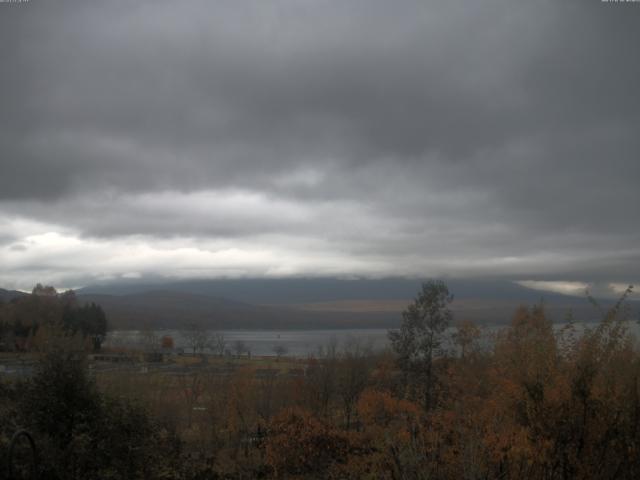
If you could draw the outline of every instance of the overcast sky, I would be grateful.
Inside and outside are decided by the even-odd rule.
[[[0,286],[28,289],[38,281],[73,288],[101,280],[144,277],[329,276],[503,277],[538,287],[576,288],[592,282],[623,284],[640,279],[640,3],[602,3],[598,0],[393,1],[383,0],[75,1],[31,0],[24,4],[0,3]]]

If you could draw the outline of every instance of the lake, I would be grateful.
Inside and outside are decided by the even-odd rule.
[[[322,330],[224,330],[216,332],[224,335],[227,349],[234,351],[234,344],[238,341],[242,341],[252,355],[265,356],[275,355],[274,348],[278,346],[284,347],[288,356],[304,357],[317,354],[319,349],[335,343],[339,350],[350,342],[358,342],[364,346],[369,346],[374,350],[384,350],[389,344],[387,335],[388,329],[324,329]],[[187,343],[179,330],[160,330],[151,332],[118,330],[109,332],[104,347],[139,347],[145,344],[150,337],[155,337],[156,343],[164,334],[173,337],[175,348],[189,351]],[[482,328],[485,346],[489,344],[492,336],[504,326],[486,326]],[[640,338],[640,328],[637,322],[629,321],[629,327],[631,332]],[[444,348],[453,348],[450,337],[453,332],[451,327],[445,334]],[[597,322],[585,324],[575,324],[578,329],[597,326]],[[553,325],[557,330],[563,327],[565,323],[557,323]]]

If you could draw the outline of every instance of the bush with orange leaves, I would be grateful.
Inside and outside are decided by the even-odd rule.
[[[389,427],[393,424],[398,429],[407,431],[412,429],[419,421],[421,414],[421,408],[416,404],[410,401],[396,398],[386,391],[381,391],[369,389],[363,392],[360,397],[357,406],[358,415],[363,424],[369,428]]]
[[[272,419],[269,425],[268,439],[265,444],[265,462],[273,471],[275,478],[326,478],[331,467],[337,463],[345,462],[348,452],[349,442],[346,434],[338,429],[322,422],[306,410],[294,407],[282,411]]]
[[[484,432],[484,447],[489,461],[486,476],[492,477],[544,479],[639,478],[640,464],[637,447],[640,443],[640,357],[627,330],[626,317],[622,307],[630,288],[596,327],[577,334],[571,324],[557,334],[542,308],[518,309],[511,326],[498,337],[491,364],[484,381],[490,387],[489,393],[476,412],[469,417],[479,430]]]
[[[348,472],[352,475],[346,478],[394,479],[399,478],[414,478],[412,474],[424,469],[425,451],[422,432],[425,422],[425,415],[422,407],[413,402],[395,397],[388,391],[366,389],[358,399],[357,410],[362,430],[358,437],[352,437],[352,446]]]

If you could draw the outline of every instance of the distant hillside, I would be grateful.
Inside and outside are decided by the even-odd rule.
[[[125,295],[160,290],[216,297],[256,305],[290,305],[326,302],[364,300],[403,300],[412,299],[420,288],[421,280],[404,278],[358,279],[349,280],[333,278],[288,278],[284,279],[222,279],[169,281],[165,279],[147,280],[122,280],[116,283],[88,286],[77,291],[81,294]],[[487,279],[477,280],[457,280],[445,280],[456,299],[480,299],[534,303],[543,298],[547,303],[565,303],[569,301],[582,301],[582,297],[570,297],[555,293],[532,290],[506,280]]]
[[[27,295],[26,293],[18,291],[12,290],[7,290],[0,288],[0,301],[7,302],[8,302],[14,298],[21,297]]]
[[[137,329],[148,325],[154,328],[179,328],[189,322],[199,322],[212,328],[229,329],[292,329],[394,327],[399,323],[399,316],[385,312],[312,312],[302,309],[285,306],[259,306],[214,297],[171,291],[160,291],[156,290],[125,295],[81,294],[77,298],[82,302],[94,302],[102,306],[109,320],[112,329]]]
[[[77,291],[78,300],[82,303],[94,302],[102,306],[109,320],[110,327],[117,329],[138,329],[148,326],[155,328],[179,328],[189,322],[200,322],[213,328],[228,329],[316,329],[339,328],[394,328],[400,325],[402,310],[410,303],[420,287],[420,281],[415,279],[347,280],[325,278],[321,279],[268,279],[208,280],[173,282],[145,282],[137,281],[83,288]],[[537,291],[504,280],[453,280],[446,282],[456,297],[451,307],[456,320],[469,319],[481,324],[503,324],[509,321],[515,310],[521,304],[529,305],[543,301],[549,314],[554,321],[562,321],[570,310],[578,321],[590,321],[598,319],[598,312],[584,298]],[[14,297],[28,294],[0,289],[0,299],[7,301]],[[639,302],[630,302],[637,318]],[[602,302],[604,306],[612,304],[610,300]]]
[[[197,322],[217,329],[307,329],[362,328],[394,328],[400,325],[402,311],[412,299],[385,301],[372,300],[368,301],[358,300],[288,305],[256,305],[208,296],[180,292],[156,290],[125,295],[84,294],[77,296],[81,302],[94,302],[102,306],[106,313],[112,329],[138,329],[147,326],[154,328],[179,328],[189,322]],[[531,303],[513,300],[478,299],[463,298],[454,301],[451,306],[455,320],[468,319],[481,324],[504,324],[508,322],[519,305]],[[554,321],[563,321],[570,310],[577,321],[592,321],[598,319],[598,313],[586,300],[564,297],[565,302],[546,303],[547,312]]]

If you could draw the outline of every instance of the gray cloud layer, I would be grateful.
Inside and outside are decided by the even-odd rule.
[[[120,275],[133,272],[187,275],[249,274],[438,275],[506,275],[516,278],[634,281],[640,264],[638,194],[640,174],[639,6],[596,2],[422,1],[188,1],[89,2],[32,0],[25,4],[0,4],[0,164],[1,280],[39,274],[69,284],[90,280],[92,275]],[[167,262],[143,264],[130,256],[132,246],[157,249],[151,257]],[[89,265],[60,265],[51,242]],[[241,252],[222,261],[216,254],[236,248]]]

